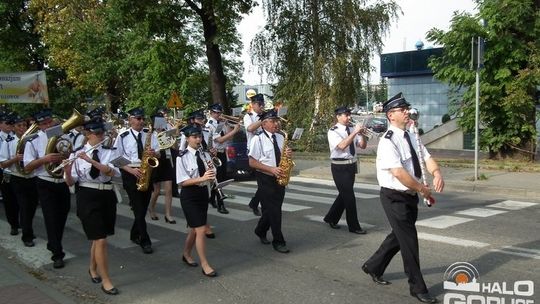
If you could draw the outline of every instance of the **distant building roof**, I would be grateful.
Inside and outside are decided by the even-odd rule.
[[[428,66],[429,58],[432,56],[438,56],[442,55],[443,48],[427,48],[425,49],[393,53],[381,54],[381,77],[400,77],[407,76],[430,75],[434,74]]]

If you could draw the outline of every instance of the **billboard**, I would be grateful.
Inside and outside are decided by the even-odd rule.
[[[8,73],[0,73],[0,103],[48,103],[49,101],[45,71],[34,71],[32,72]]]

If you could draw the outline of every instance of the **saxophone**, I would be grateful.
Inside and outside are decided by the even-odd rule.
[[[277,180],[278,184],[282,186],[287,186],[289,182],[292,170],[295,165],[294,161],[290,158],[286,156],[286,153],[282,153],[280,161],[279,166],[285,174],[281,177],[278,177]],[[283,151],[285,152],[288,147],[288,136],[286,132],[280,132],[284,137],[285,138],[283,146]]]
[[[140,169],[142,176],[138,179],[136,184],[137,190],[142,192],[147,191],[149,186],[151,177],[152,169],[158,167],[159,161],[157,158],[150,155],[149,148],[151,147],[152,133],[153,131],[151,127],[150,128],[146,138],[144,148],[143,155],[141,161],[141,165]]]

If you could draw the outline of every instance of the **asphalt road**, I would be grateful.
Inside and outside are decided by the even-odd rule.
[[[87,273],[89,243],[85,238],[73,207],[64,237],[64,249],[69,252],[65,269],[55,270],[49,260],[50,254],[44,249],[46,237],[40,209],[34,223],[38,238],[36,248],[23,248],[18,237],[0,236],[1,251],[14,256],[43,282],[65,294],[78,303],[388,303],[419,303],[408,294],[408,287],[400,256],[395,257],[384,276],[393,285],[377,286],[360,269],[361,265],[377,248],[389,231],[389,227],[379,202],[377,186],[363,184],[356,187],[358,212],[363,227],[368,231],[368,235],[357,235],[347,232],[344,219],[340,230],[331,229],[321,221],[336,194],[331,181],[297,178],[293,178],[286,195],[283,216],[283,231],[292,253],[281,254],[273,250],[271,246],[261,244],[253,233],[258,218],[249,211],[247,204],[255,186],[253,181],[237,182],[226,188],[226,193],[235,196],[225,202],[232,214],[222,215],[210,208],[209,222],[214,228],[217,238],[207,242],[207,254],[212,266],[219,272],[219,277],[213,279],[202,276],[200,268],[188,267],[180,261],[186,228],[178,199],[173,199],[174,215],[178,222],[174,225],[164,223],[162,197],[158,209],[160,221],[153,221],[148,218],[149,232],[154,242],[154,255],[144,255],[139,247],[129,242],[129,231],[132,221],[129,209],[125,202],[119,205],[116,234],[109,239],[110,270],[113,281],[122,294],[113,298],[102,293],[99,286],[91,283]],[[538,237],[540,213],[540,203],[476,193],[472,194],[454,192],[437,195],[437,203],[433,208],[421,207],[418,224],[421,264],[425,279],[432,294],[437,296],[441,302],[450,291],[443,289],[444,273],[455,262],[468,262],[478,269],[478,281],[492,284],[506,282],[506,294],[513,288],[515,282],[530,280],[535,284],[532,296],[525,296],[498,294],[498,289],[475,294],[481,296],[504,297],[508,304],[514,297],[539,302],[540,268],[540,241]],[[0,231],[8,231],[4,220],[0,220]],[[460,292],[466,296],[474,293]],[[521,286],[521,295],[526,287]]]

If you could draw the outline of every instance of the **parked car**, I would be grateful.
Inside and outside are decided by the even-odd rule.
[[[245,129],[242,125],[240,130],[236,133],[230,142],[227,146],[225,151],[227,158],[227,176],[230,178],[248,177],[252,174],[252,170],[249,166],[249,159],[247,149],[247,139]]]
[[[367,127],[377,133],[381,133],[386,131],[387,129],[387,121],[386,119],[372,118],[366,125]]]

